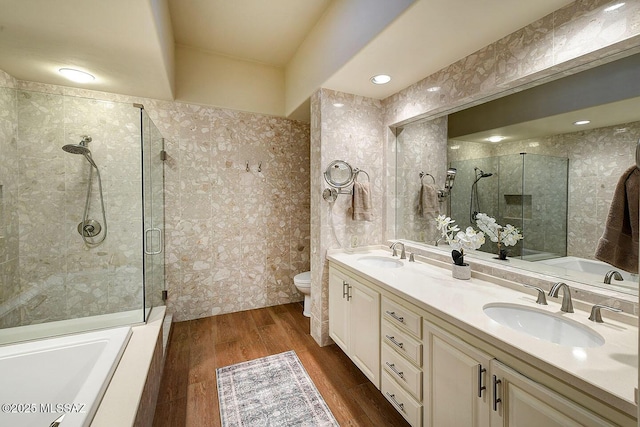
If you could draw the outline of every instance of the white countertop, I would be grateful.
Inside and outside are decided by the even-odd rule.
[[[386,268],[368,267],[358,262],[359,257],[375,255],[391,258],[390,251],[377,248],[347,252],[340,250],[329,251],[327,258],[331,261],[355,271],[377,285],[394,293],[421,308],[475,335],[482,340],[509,353],[518,358],[633,416],[637,413],[634,397],[638,376],[638,326],[630,326],[638,319],[629,317],[629,323],[613,320],[609,311],[602,311],[604,323],[596,323],[588,320],[588,308],[574,299],[575,313],[561,313],[560,308],[561,298],[547,298],[548,306],[535,304],[537,292],[497,278],[496,283],[474,277],[469,280],[458,280],[451,277],[451,270],[423,262],[410,263],[406,260],[400,260],[405,265],[400,268]],[[501,325],[488,317],[483,310],[484,305],[497,302],[518,304],[563,315],[599,333],[605,340],[605,345],[587,348],[565,346],[545,341]]]

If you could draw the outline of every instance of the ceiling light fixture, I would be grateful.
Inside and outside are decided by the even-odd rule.
[[[494,143],[500,142],[501,141],[505,139],[505,137],[496,135],[497,136],[492,136],[488,138],[487,137],[487,141]]]
[[[573,124],[578,126],[583,125],[589,124],[590,122],[590,120],[580,120],[573,123]]]
[[[371,82],[375,84],[380,85],[388,83],[391,79],[390,75],[380,74],[375,76],[371,77]]]
[[[68,79],[78,83],[87,83],[96,80],[94,76],[86,72],[70,68],[61,68],[57,71],[61,74]]]
[[[608,7],[603,10],[606,12],[610,12],[618,9],[625,5],[625,2],[621,2]]]

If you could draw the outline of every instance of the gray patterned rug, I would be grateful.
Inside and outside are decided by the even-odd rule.
[[[293,350],[283,353],[216,369],[221,421],[223,427],[242,427],[257,426],[261,427],[308,426],[338,426],[337,422]]]

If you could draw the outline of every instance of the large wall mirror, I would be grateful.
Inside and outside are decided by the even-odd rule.
[[[396,237],[448,250],[435,226],[435,218],[439,213],[451,216],[462,229],[470,225],[477,227],[474,216],[484,212],[502,225],[510,224],[520,229],[524,239],[509,248],[506,262],[496,258],[497,246],[488,240],[478,253],[470,254],[524,269],[634,295],[638,295],[638,275],[620,270],[623,280],[605,276],[613,267],[595,259],[595,249],[604,229],[616,185],[621,177],[635,164],[635,153],[640,136],[640,55],[636,54],[597,66],[445,116],[412,122],[396,129]],[[425,200],[425,185],[435,190],[444,187],[447,170],[456,169],[453,187],[446,198]]]

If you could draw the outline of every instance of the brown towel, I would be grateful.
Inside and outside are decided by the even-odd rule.
[[[361,182],[355,181],[353,185],[352,206],[352,219],[355,221],[373,221],[373,216],[371,200],[370,182]]]
[[[620,178],[616,186],[607,219],[604,232],[598,243],[596,250],[595,257],[600,260],[631,273],[638,273],[639,222],[639,206],[640,172],[635,165],[626,170]]]
[[[426,218],[436,218],[439,214],[439,208],[438,189],[434,185],[422,183],[420,190],[420,193],[418,203],[418,213],[421,217]]]

